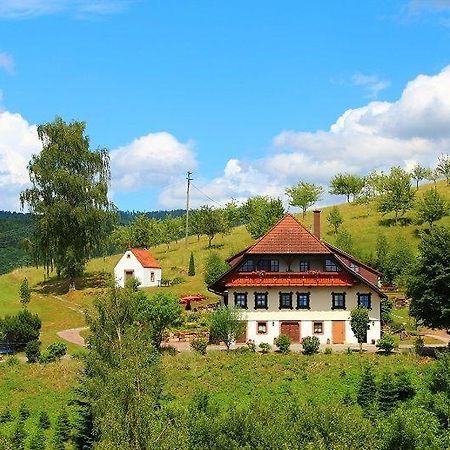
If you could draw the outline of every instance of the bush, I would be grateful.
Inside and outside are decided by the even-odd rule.
[[[415,389],[412,385],[411,378],[408,372],[401,370],[397,375],[396,379],[396,383],[397,397],[399,401],[405,401],[414,397],[415,393]]]
[[[271,350],[271,345],[268,343],[263,342],[259,344],[259,348],[260,348],[262,353],[265,354],[269,353]]]
[[[39,361],[40,353],[40,342],[36,340],[28,342],[25,348],[25,352],[27,359],[28,363],[35,363]]]
[[[190,345],[193,350],[198,353],[202,355],[206,355],[207,351],[208,340],[206,338],[198,337],[200,338],[195,338],[191,341]]]
[[[19,420],[25,421],[30,415],[30,411],[27,406],[23,403],[22,403],[19,408],[19,412],[18,414]]]
[[[67,348],[67,344],[60,342],[56,342],[49,345],[44,353],[42,353],[38,361],[43,364],[54,362],[62,358],[66,354]]]
[[[30,450],[45,450],[46,446],[45,441],[45,435],[43,429],[39,428],[38,428],[32,436],[30,443]]]
[[[83,361],[87,357],[88,353],[87,349],[83,348],[81,348],[73,351],[71,354],[72,359],[82,360]]]
[[[246,343],[249,350],[254,353],[255,351],[256,353],[256,345],[253,340],[248,340]]]
[[[179,276],[175,277],[174,277],[171,282],[172,285],[176,285],[181,284],[185,282],[185,279],[183,277]]]
[[[8,357],[6,361],[7,366],[10,367],[15,366],[20,364],[20,362],[17,356],[13,355],[12,355]]]
[[[423,354],[425,345],[424,344],[424,340],[421,336],[417,336],[414,340],[414,346],[415,352],[417,355],[421,355]]]
[[[20,312],[12,316],[8,315],[1,319],[0,320],[0,332],[3,336],[3,342],[9,343],[13,344],[15,350],[18,351],[24,350],[27,343],[35,340],[39,340],[39,336],[41,327],[41,320],[37,314],[32,314],[28,309],[22,309]]]
[[[57,417],[55,425],[55,429],[54,442],[56,448],[60,447],[60,444],[68,441],[69,439],[72,426],[69,419],[68,415],[66,411],[62,411]]]
[[[281,335],[277,338],[275,338],[274,342],[278,349],[282,354],[286,354],[290,352],[290,348],[291,342],[289,337],[285,335]]]
[[[5,423],[12,421],[12,415],[11,411],[9,407],[5,407],[5,408],[0,414],[0,424]]]
[[[51,424],[49,416],[47,412],[42,410],[39,416],[38,425],[40,429],[46,430],[50,428]]]
[[[11,443],[14,450],[24,450],[25,448],[25,443],[27,435],[25,430],[24,421],[20,420],[18,420],[14,429],[13,433],[11,437]]]
[[[212,251],[207,257],[205,261],[204,276],[204,280],[207,287],[219,278],[229,269],[229,265],[216,253]]]
[[[385,354],[388,354],[393,353],[392,352],[395,347],[395,340],[393,336],[388,334],[384,334],[377,342],[376,347],[384,351]]]
[[[303,349],[303,354],[307,355],[311,355],[317,353],[318,353],[320,344],[319,338],[316,336],[308,336],[304,338],[303,339],[302,343]]]
[[[326,347],[324,351],[324,355],[325,354],[329,355],[332,354],[332,348],[330,347]]]

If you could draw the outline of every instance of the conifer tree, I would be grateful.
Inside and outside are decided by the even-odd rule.
[[[26,307],[28,303],[29,303],[31,298],[31,294],[27,278],[24,278],[20,286],[19,291],[20,301],[24,308],[25,307]]]
[[[194,276],[195,274],[195,269],[194,256],[192,251],[190,255],[190,256],[188,272],[188,276]]]
[[[54,441],[54,445],[55,449],[64,448],[64,443],[68,441],[70,436],[71,428],[72,428],[67,412],[63,410],[57,417],[55,426]]]
[[[46,447],[45,442],[45,437],[44,430],[40,427],[38,427],[33,435],[31,439],[30,446],[30,450],[45,450]]]
[[[363,371],[361,380],[358,388],[357,397],[357,403],[364,409],[368,408],[375,402],[377,389],[376,390],[375,378],[371,366],[367,365]]]
[[[396,403],[397,399],[397,387],[392,376],[391,372],[385,372],[382,377],[379,387],[378,392],[378,398],[379,406],[381,410],[386,412],[391,411],[394,407]]]
[[[40,415],[39,416],[39,421],[38,423],[39,427],[45,430],[49,428],[50,428],[51,422],[50,424],[50,419],[48,413],[45,411],[41,411]]]
[[[25,443],[27,435],[25,429],[25,425],[24,421],[20,418],[19,418],[14,429],[14,431],[11,438],[11,443],[12,445],[15,450],[24,450],[25,448]]]
[[[405,401],[413,397],[414,397],[416,391],[412,385],[411,379],[409,374],[406,370],[402,370],[397,374],[396,381],[397,399],[400,401]]]

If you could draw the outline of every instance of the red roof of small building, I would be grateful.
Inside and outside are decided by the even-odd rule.
[[[291,214],[287,214],[270,230],[245,252],[248,254],[329,254],[332,252],[325,245]]]
[[[161,268],[160,264],[150,252],[149,250],[145,249],[140,249],[134,248],[130,250],[144,268]]]

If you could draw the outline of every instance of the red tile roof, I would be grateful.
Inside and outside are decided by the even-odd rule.
[[[336,286],[351,286],[357,282],[348,272],[325,272],[311,271],[302,273],[286,272],[234,272],[225,280],[225,287],[250,286],[262,286],[266,287],[275,286]]]
[[[276,225],[263,236],[252,246],[248,249],[246,253],[251,254],[331,254],[330,249],[326,246],[292,215],[288,214],[281,219]]]
[[[133,248],[131,251],[141,264],[144,268],[161,268],[160,264],[154,257],[150,252],[150,251],[146,249],[142,249]]]

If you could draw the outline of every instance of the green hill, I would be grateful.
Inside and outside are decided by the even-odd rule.
[[[67,283],[51,278],[44,282],[45,274],[42,268],[24,267],[0,276],[0,309],[2,315],[18,311],[21,307],[18,294],[19,285],[23,278],[27,277],[33,290],[30,310],[39,314],[43,320],[42,339],[44,345],[55,340],[57,331],[69,328],[84,326],[84,317],[83,310],[91,304],[93,298],[99,294],[120,255],[94,259],[88,263],[85,277],[77,281],[78,291],[67,293]],[[191,235],[188,248],[183,241],[170,243],[169,249],[165,244],[151,249],[153,253],[162,265],[164,278],[182,277],[185,281],[169,288],[148,288],[149,292],[169,290],[179,295],[200,293],[207,296],[212,301],[217,298],[207,290],[203,280],[203,269],[204,261],[209,251],[206,237],[202,236],[199,240]],[[356,253],[367,257],[375,252],[376,241],[379,233],[384,233],[390,242],[400,239],[416,247],[419,241],[418,234],[420,226],[414,224],[414,212],[408,214],[413,223],[405,226],[384,226],[380,224],[385,220],[375,209],[375,205],[340,204],[339,208],[344,218],[343,226],[352,236]],[[253,242],[245,228],[241,226],[233,229],[230,234],[216,236],[213,242],[215,251],[225,258],[243,249]],[[330,230],[326,218],[329,208],[323,208],[321,228],[323,239],[335,244],[335,236]],[[190,251],[194,253],[196,272],[195,277],[187,277]],[[438,185],[439,190],[450,202],[450,187],[441,181]],[[308,213],[305,222],[308,227],[312,225],[312,214]],[[450,227],[450,217],[446,216],[440,223]],[[419,194],[430,186],[422,186],[419,190]]]

